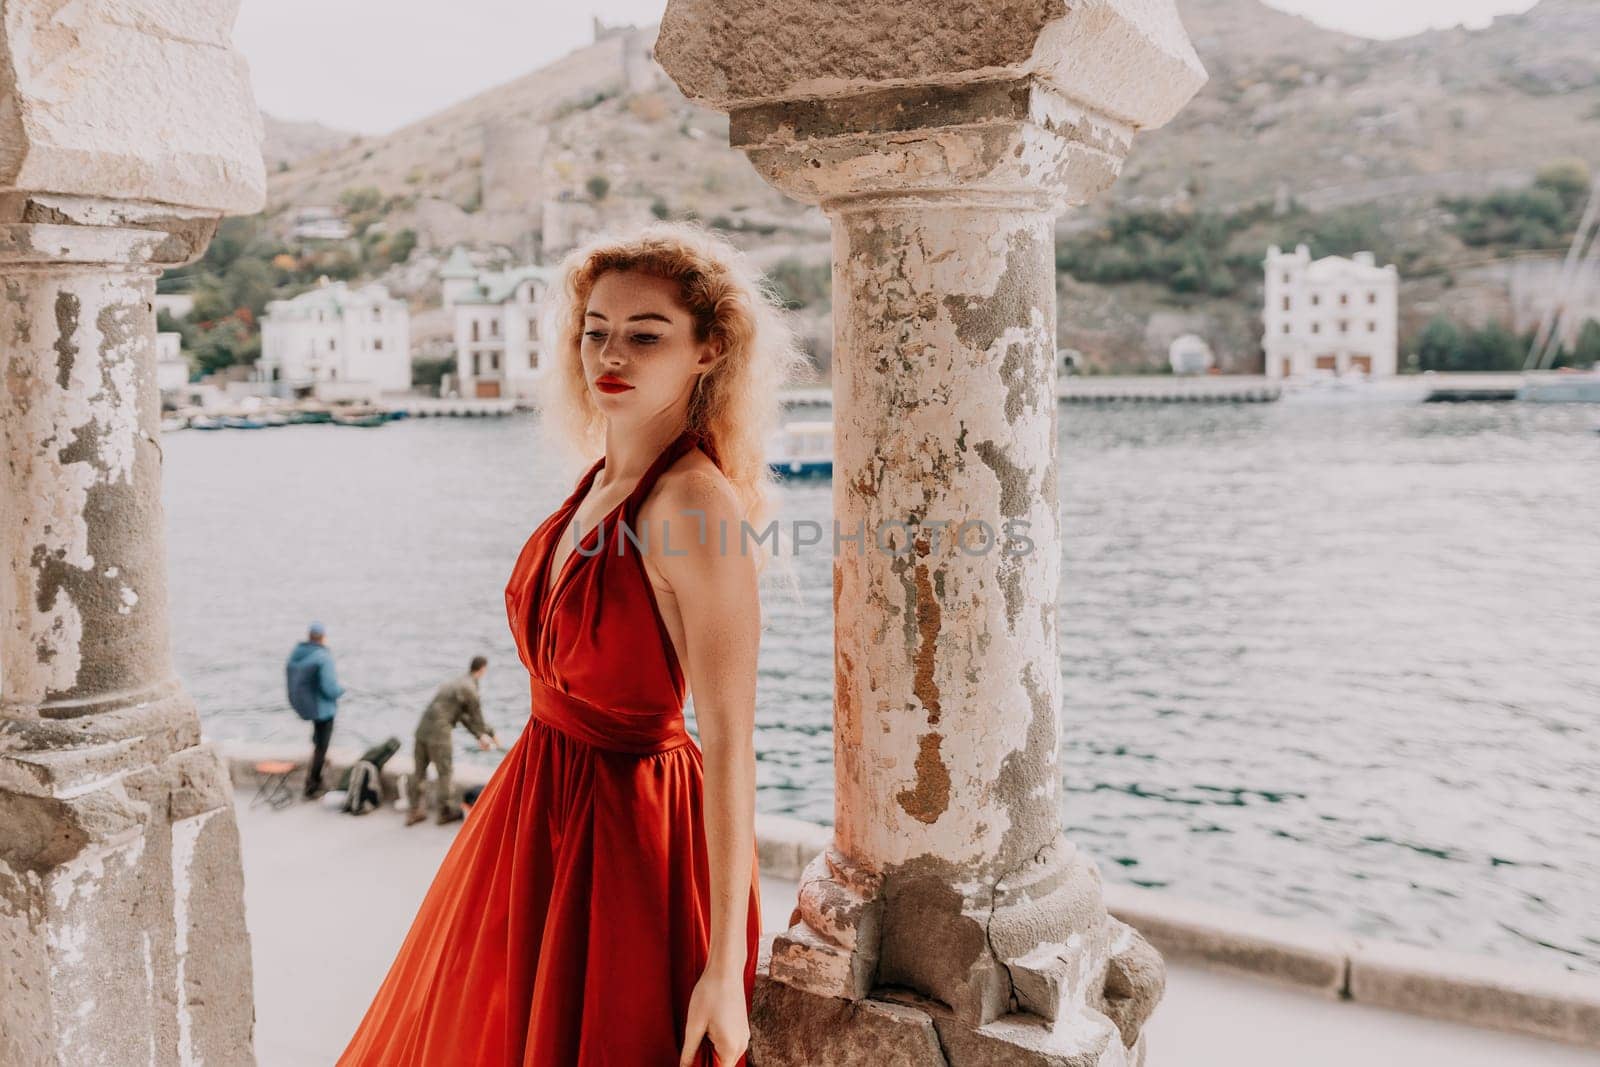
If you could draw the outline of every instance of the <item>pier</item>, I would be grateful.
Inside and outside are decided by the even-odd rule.
[[[531,405],[514,398],[439,398],[402,395],[384,397],[378,406],[390,412],[402,412],[409,417],[481,417],[510,415],[518,411],[531,409]]]
[[[1060,379],[1057,388],[1058,401],[1069,403],[1258,403],[1277,401],[1282,395],[1282,383],[1262,376],[1228,375],[1182,376],[1136,375],[1132,376],[1067,376]]]

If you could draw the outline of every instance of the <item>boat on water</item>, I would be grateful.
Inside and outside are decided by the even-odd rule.
[[[181,413],[163,414],[160,421],[160,428],[162,433],[177,431],[188,427],[189,419]]]
[[[368,428],[383,426],[390,420],[386,412],[377,408],[352,406],[342,410],[334,410],[330,420],[337,425]]]
[[[198,430],[211,431],[224,429],[222,420],[218,417],[201,414],[189,417],[188,428]]]
[[[221,416],[220,420],[222,428],[237,429],[261,429],[266,428],[268,424],[261,418],[247,415],[230,414]]]
[[[1284,380],[1282,397],[1291,401],[1319,403],[1330,402],[1336,403],[1370,399],[1378,393],[1377,383],[1367,375],[1358,373],[1348,373],[1341,375],[1327,368],[1318,368]]]
[[[833,466],[833,423],[829,420],[797,420],[786,423],[775,436],[769,456],[769,466],[773,473],[785,479],[798,479],[831,477]]]

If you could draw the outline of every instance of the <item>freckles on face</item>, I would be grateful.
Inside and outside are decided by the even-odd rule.
[[[692,383],[697,355],[688,314],[677,302],[674,284],[635,272],[612,271],[596,280],[585,308],[580,341],[580,357],[591,392],[599,402],[609,405],[647,397],[654,403],[664,402]],[[608,379],[618,379],[628,387],[608,387]]]

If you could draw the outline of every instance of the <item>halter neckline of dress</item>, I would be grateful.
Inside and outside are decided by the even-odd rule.
[[[540,601],[552,599],[575,558],[582,554],[578,551],[596,530],[602,530],[615,516],[652,484],[662,469],[681,454],[678,447],[687,437],[699,441],[699,431],[686,426],[664,447],[637,480],[627,495],[583,533],[574,549],[562,562],[561,570],[551,584],[549,569],[554,553],[547,554],[539,573]],[[605,465],[606,457],[602,454],[590,467],[560,508],[560,533],[551,545],[572,534],[571,523],[576,519],[575,508],[586,496],[599,472]]]
[[[534,571],[528,616],[530,649],[538,647],[537,635],[549,627],[567,589],[573,584],[586,561],[600,560],[602,568],[609,557],[621,557],[630,538],[616,535],[609,548],[604,540],[606,528],[618,530],[624,521],[631,532],[637,528],[637,508],[661,473],[682,455],[698,445],[720,467],[720,462],[708,433],[687,425],[661,449],[627,495],[589,528],[572,547],[552,580],[553,547],[563,537],[569,537],[577,505],[584,499],[607,458],[603,454],[589,468],[547,523],[558,531],[543,550]],[[640,554],[632,552],[638,563],[640,580],[647,586],[646,597],[663,640],[664,654],[679,689],[685,685],[684,671],[671,641]],[[588,615],[590,633],[599,629],[604,605],[598,600]],[[592,544],[597,534],[603,539],[598,546]]]

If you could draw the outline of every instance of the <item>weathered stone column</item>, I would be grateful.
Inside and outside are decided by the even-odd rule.
[[[0,1062],[10,1067],[123,1063],[252,1064],[252,980],[231,789],[218,755],[201,744],[197,711],[173,671],[167,627],[159,430],[152,299],[158,272],[201,255],[223,213],[258,211],[265,197],[259,125],[243,63],[228,43],[236,6],[231,0],[196,0],[182,5],[66,6],[50,0],[0,0],[0,567],[0,1005]]]
[[[843,541],[834,565],[836,818],[834,843],[807,868],[789,931],[777,938],[757,996],[752,1060],[761,1066],[820,1063],[1121,1065],[1143,1061],[1142,1025],[1159,997],[1165,974],[1161,959],[1136,933],[1106,915],[1097,866],[1060,833],[1057,611],[1060,542],[1056,487],[1054,218],[1112,183],[1136,130],[1165,123],[1205,81],[1170,0],[996,1],[960,5],[795,3],[776,8],[749,0],[671,0],[655,53],[687,96],[730,113],[730,137],[766,179],[800,201],[818,204],[833,218],[835,514],[843,538],[865,531],[865,550]]]

